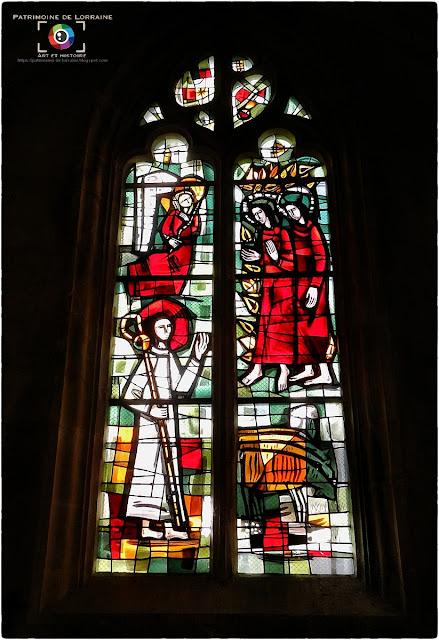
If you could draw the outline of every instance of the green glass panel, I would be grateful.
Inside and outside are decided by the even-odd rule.
[[[177,574],[192,573],[195,571],[195,561],[191,559],[169,558],[167,566],[167,573],[173,574]]]
[[[131,189],[127,189],[125,192],[125,206],[132,206],[134,203],[134,191]]]
[[[125,426],[130,426],[134,425],[134,414],[130,411],[122,407],[120,410],[120,425]]]
[[[203,463],[203,469],[208,470],[212,469],[211,468],[211,450],[205,447],[203,447],[203,459],[202,457]]]
[[[201,547],[198,553],[198,559],[207,558],[211,557],[210,556],[210,552],[209,548],[205,547]]]
[[[103,559],[111,559],[110,539],[109,532],[105,531],[100,531],[98,534],[97,553],[97,557]]]
[[[115,425],[119,424],[119,418],[120,412],[119,407],[114,406],[110,406],[109,408],[108,423],[111,425]]]
[[[111,482],[113,467],[113,463],[106,463],[104,464],[104,468],[103,479],[104,483],[108,483]]]
[[[149,568],[149,573],[167,573],[168,558],[152,558],[150,559]]]
[[[142,543],[138,545],[136,553],[136,561],[143,560],[150,558],[151,554],[151,549],[149,545],[145,543]]]
[[[214,179],[214,171],[212,166],[206,163],[203,163],[204,169],[205,179],[209,181],[213,181]]]
[[[284,569],[283,564],[281,564],[277,562],[272,562],[265,560],[264,565],[264,573],[271,574],[282,574],[284,573]]]
[[[150,564],[150,560],[148,559],[144,559],[140,560],[136,560],[135,567],[135,573],[148,573]]]
[[[200,559],[198,560],[197,561],[196,568],[196,572],[199,573],[209,573],[210,571],[210,560],[208,559]]]
[[[191,476],[190,483],[190,494],[194,496],[209,496],[211,491],[210,486],[210,473],[204,473],[202,474],[196,474]]]

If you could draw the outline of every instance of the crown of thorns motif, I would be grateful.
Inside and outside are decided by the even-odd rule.
[[[248,182],[242,182],[238,185],[241,190],[247,197],[259,195],[278,194],[285,190],[297,187],[297,179],[302,179],[307,178],[310,171],[316,168],[317,165],[301,163],[295,161],[286,166],[271,163],[265,166],[258,166],[252,163],[248,169],[243,179]],[[308,188],[314,186],[315,181],[313,178],[310,183],[306,183]],[[290,177],[295,179],[291,182],[287,181]],[[272,180],[276,182],[269,182]]]

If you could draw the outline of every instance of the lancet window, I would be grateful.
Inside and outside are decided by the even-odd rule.
[[[221,395],[234,393],[236,450],[234,459],[222,461],[236,484],[236,558],[232,559],[238,574],[349,575],[355,573],[354,552],[336,316],[327,169],[323,160],[296,140],[297,118],[312,124],[310,112],[291,93],[282,108],[290,127],[266,129],[267,114],[277,99],[270,74],[256,67],[252,59],[236,55],[229,63],[234,79],[230,84],[228,136],[237,135],[248,126],[254,137],[251,150],[243,148],[229,172],[220,154],[198,156],[193,137],[173,130],[153,136],[143,159],[134,161],[126,169],[118,247],[108,417],[105,435],[102,485],[98,508],[98,538],[95,570],[100,573],[210,573],[213,565],[213,519],[235,505],[214,503],[212,445],[223,425],[215,423],[214,402],[221,402]],[[207,130],[213,150],[217,143],[219,110],[223,109],[224,86],[219,98],[214,55],[198,62],[175,78],[174,101],[182,111],[191,110],[194,124]],[[222,309],[214,303],[218,280],[218,237],[222,234],[222,244],[232,237],[235,309]],[[232,318],[234,336],[227,336],[235,365],[226,376],[215,378],[215,340],[219,313]],[[139,125],[151,127],[166,125],[166,105],[154,101],[143,113]],[[235,210],[222,211],[219,197],[228,188]]]

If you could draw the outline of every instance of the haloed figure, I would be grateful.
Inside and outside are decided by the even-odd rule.
[[[174,207],[165,220],[162,227],[162,234],[175,258],[177,258],[178,264],[182,266],[190,266],[194,236],[199,232],[199,217],[196,213],[196,203],[194,194],[191,190],[177,191],[173,198],[173,203]]]
[[[289,220],[295,261],[297,313],[296,324],[297,340],[295,364],[304,366],[303,371],[289,378],[293,382],[304,380],[303,385],[331,384],[332,380],[326,356],[330,341],[330,334],[327,305],[326,287],[327,251],[323,236],[317,225],[309,219],[310,196],[305,193],[294,191],[288,191],[279,198],[279,208]]]
[[[256,342],[251,368],[242,379],[243,385],[250,385],[263,376],[263,366],[279,365],[280,370],[277,382],[277,391],[283,391],[288,387],[289,366],[294,363],[294,346],[293,327],[294,323],[293,302],[293,288],[291,273],[294,268],[293,251],[287,231],[280,228],[279,220],[275,212],[275,204],[266,198],[259,198],[250,202],[250,214],[255,224],[262,228],[262,251],[246,248],[241,249],[242,261],[250,263],[256,262],[261,265],[262,287],[262,296]],[[284,272],[288,277],[281,277]]]
[[[150,251],[147,255],[135,263],[128,266],[128,275],[135,277],[128,282],[128,289],[131,296],[148,296],[156,294],[169,295],[179,294],[184,286],[191,265],[194,247],[200,231],[199,199],[203,197],[204,191],[202,187],[186,187],[176,187],[172,202],[173,206],[165,218],[160,231],[164,244],[163,249]],[[163,279],[153,280],[154,275],[159,277],[170,276],[170,280]]]
[[[185,344],[188,338],[188,323],[184,308],[177,303],[165,300],[157,300],[142,310],[142,333],[150,337],[150,344],[146,355],[128,384],[124,394],[125,399],[134,411],[140,412],[138,441],[132,480],[129,492],[126,516],[142,519],[141,537],[146,538],[188,539],[189,533],[189,523],[184,499],[178,455],[178,434],[177,413],[172,403],[157,404],[156,399],[171,400],[175,394],[189,394],[199,373],[203,357],[209,346],[209,334],[201,333],[196,336],[191,357],[186,367],[182,368],[173,350]],[[146,402],[130,404],[130,400],[144,400]]]

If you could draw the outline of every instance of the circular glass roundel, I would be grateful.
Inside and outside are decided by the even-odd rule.
[[[63,50],[69,48],[73,43],[75,38],[74,33],[72,29],[69,25],[63,24],[56,24],[50,30],[48,38],[51,45],[55,48],[59,50]]]
[[[289,161],[293,153],[295,145],[295,137],[288,130],[273,130],[263,134],[258,141],[260,153],[263,159],[274,163],[285,162]]]
[[[240,56],[234,56],[232,62],[232,69],[237,72],[241,72],[246,71],[252,68],[253,66],[253,62],[251,59],[242,57]]]
[[[176,134],[165,134],[155,140],[152,145],[152,150],[155,161],[164,164],[187,162],[188,145],[187,141],[183,136]]]

